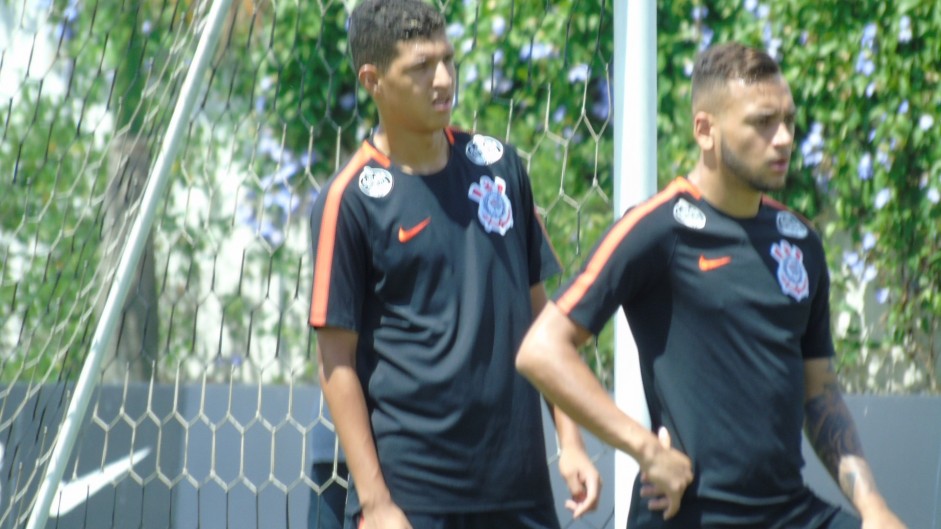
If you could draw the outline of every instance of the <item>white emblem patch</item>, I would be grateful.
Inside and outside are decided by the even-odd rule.
[[[478,218],[487,233],[496,232],[503,236],[513,225],[513,220],[511,204],[506,194],[506,181],[500,177],[496,176],[492,179],[487,176],[481,176],[478,184],[474,183],[469,187],[468,197],[479,204],[478,211]]]
[[[497,162],[502,158],[504,149],[503,145],[497,140],[491,137],[475,134],[470,143],[467,144],[465,151],[469,160],[478,165],[483,166],[487,166]]]
[[[675,205],[673,209],[674,218],[680,223],[690,228],[699,230],[704,228],[706,223],[706,217],[704,212],[696,206],[681,198]]]
[[[359,187],[362,192],[368,196],[375,198],[381,198],[387,196],[391,191],[394,185],[394,179],[392,175],[387,169],[368,167],[364,167],[359,177]]]
[[[776,221],[777,227],[780,233],[785,236],[801,239],[806,237],[808,233],[808,227],[794,215],[786,211],[782,211],[777,213]]]
[[[792,297],[798,301],[809,296],[809,278],[803,263],[803,254],[801,249],[786,240],[782,240],[778,243],[774,243],[769,251],[779,264],[777,275],[783,293]]]

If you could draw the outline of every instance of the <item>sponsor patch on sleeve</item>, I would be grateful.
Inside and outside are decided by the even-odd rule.
[[[365,166],[359,176],[359,189],[365,194],[373,198],[381,198],[387,196],[391,191],[394,185],[394,177],[387,169]]]
[[[808,234],[808,229],[806,225],[792,213],[785,211],[781,211],[777,213],[776,222],[778,230],[784,236],[800,239],[805,238]]]
[[[504,152],[504,148],[501,142],[491,137],[478,134],[475,134],[467,145],[465,151],[467,158],[478,166],[487,166],[497,162],[502,158]]]

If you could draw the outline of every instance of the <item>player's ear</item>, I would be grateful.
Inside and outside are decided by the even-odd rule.
[[[714,116],[710,113],[703,110],[699,110],[694,113],[693,120],[693,132],[695,140],[702,151],[707,152],[713,150],[715,143],[715,136],[716,130]]]
[[[377,67],[373,64],[366,63],[359,68],[358,75],[358,81],[369,94],[374,97],[378,91],[380,86],[379,79],[379,72]]]

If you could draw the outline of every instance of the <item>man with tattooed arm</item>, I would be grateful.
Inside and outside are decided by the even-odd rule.
[[[548,303],[524,339],[516,365],[555,405],[601,438],[637,459],[641,472],[633,491],[628,527],[637,528],[894,529],[905,527],[881,497],[863,454],[853,420],[844,403],[833,366],[834,352],[830,329],[828,272],[822,242],[807,221],[765,195],[784,187],[794,140],[795,107],[790,90],[774,60],[762,51],[731,43],[712,47],[697,58],[692,79],[693,133],[701,154],[689,176],[677,178],[659,194],[631,209],[611,226],[589,256],[581,272]],[[579,357],[577,348],[600,330],[620,305],[624,308],[638,348],[642,378],[655,435],[619,410]],[[802,476],[801,429],[859,514],[823,502],[805,486]]]

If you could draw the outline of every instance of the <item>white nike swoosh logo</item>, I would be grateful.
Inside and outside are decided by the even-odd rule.
[[[91,472],[67,482],[63,481],[60,485],[57,493],[50,507],[50,516],[57,517],[67,514],[105,487],[112,484],[120,477],[131,470],[135,461],[139,461],[148,456],[151,451],[151,447],[146,447],[109,464],[98,470]]]

